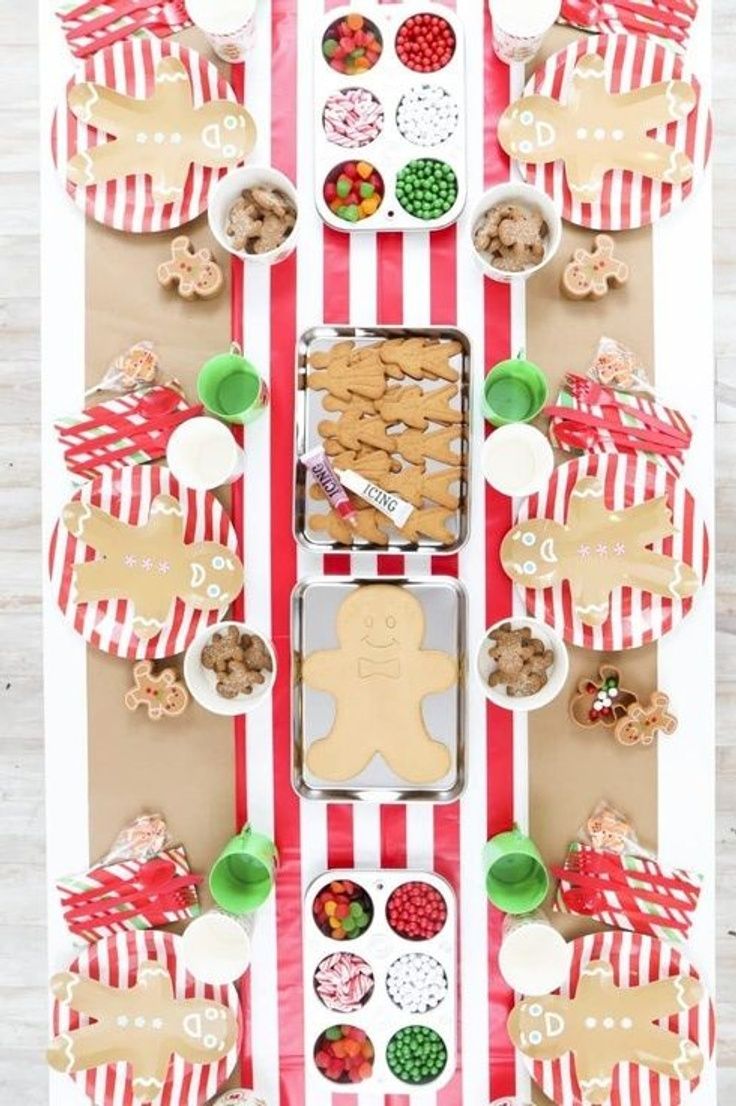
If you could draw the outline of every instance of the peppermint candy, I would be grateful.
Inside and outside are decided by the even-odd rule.
[[[456,130],[459,118],[459,108],[451,94],[439,85],[424,84],[413,87],[402,97],[397,110],[397,125],[400,132],[405,139],[413,144],[426,147],[431,147],[446,141]]]
[[[380,102],[369,90],[362,88],[349,88],[330,95],[326,101],[323,116],[323,124],[326,135],[329,141],[342,147],[355,148],[367,145],[379,137],[383,129],[384,111]]]
[[[357,1011],[367,1002],[374,989],[374,978],[372,969],[366,961],[353,953],[341,952],[326,957],[319,964],[314,976],[314,984],[316,993],[325,1006],[334,1011],[345,1014]]]
[[[445,999],[448,989],[447,977],[442,965],[433,957],[419,953],[409,953],[393,962],[388,971],[386,981],[387,990],[394,1003],[404,1012],[414,1014],[422,1014],[434,1009]]]

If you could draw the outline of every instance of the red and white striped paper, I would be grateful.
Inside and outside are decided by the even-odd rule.
[[[160,659],[176,655],[184,651],[200,629],[221,619],[225,611],[198,611],[177,598],[161,632],[148,641],[141,641],[132,630],[133,608],[128,600],[103,600],[93,603],[75,604],[70,596],[74,565],[95,558],[95,553],[82,539],[74,538],[59,521],[54,530],[50,544],[48,564],[52,590],[61,611],[74,628],[90,644],[106,652],[129,659]],[[214,540],[235,551],[238,543],[234,527],[218,500],[209,492],[181,488],[165,467],[137,466],[104,474],[82,488],[74,497],[110,513],[113,517],[131,525],[144,524],[149,516],[151,503],[158,494],[170,494],[180,502],[184,512],[184,540],[186,544]]]
[[[139,966],[147,960],[156,961],[165,966],[172,980],[175,999],[209,998],[227,1007],[240,1019],[237,991],[232,985],[214,986],[200,983],[186,971],[180,951],[181,938],[172,934],[152,930],[116,935],[89,947],[69,967],[69,971],[114,987],[129,988],[136,984]],[[199,1106],[214,1096],[236,1066],[238,1043],[215,1064],[192,1065],[176,1054],[169,1067],[164,1087],[151,1106]],[[130,1064],[120,1063],[105,1065],[69,1076],[96,1106],[134,1106]],[[92,1019],[71,1009],[67,1005],[54,1001],[52,1021],[54,1036],[90,1024]]]
[[[604,483],[606,506],[612,510],[620,510],[659,496],[666,496],[677,532],[652,548],[693,567],[703,583],[707,572],[709,553],[708,532],[696,501],[683,484],[664,468],[639,455],[595,454],[566,463],[556,469],[545,492],[532,497],[521,506],[517,521],[546,518],[566,522],[568,504],[575,483],[583,476],[598,476]],[[527,613],[551,626],[571,644],[594,650],[612,651],[637,647],[656,640],[673,629],[691,609],[693,599],[671,599],[626,587],[612,590],[609,616],[603,626],[591,627],[583,624],[573,612],[569,585],[564,582],[548,589],[521,589],[525,596]]]
[[[619,986],[636,986],[682,974],[698,979],[699,975],[685,957],[671,946],[648,936],[621,932],[607,932],[578,939],[572,943],[572,962],[568,980],[559,991],[565,997],[574,996],[584,968],[592,961],[601,959],[610,963],[614,971],[614,982]],[[615,1070],[610,1106],[679,1106],[697,1084],[672,1080],[640,1065],[620,1063]],[[568,1052],[558,1061],[542,1061],[524,1060],[534,1079],[556,1106],[584,1106],[576,1076],[573,1054]],[[706,994],[699,1005],[665,1021],[664,1027],[698,1044],[707,1062],[713,1051],[715,1042],[715,1014],[712,1002]]]
[[[652,131],[653,137],[687,153],[694,165],[694,177],[684,184],[670,184],[652,180],[630,171],[612,170],[606,174],[600,200],[593,204],[583,204],[573,197],[567,184],[563,161],[537,165],[521,164],[521,171],[528,182],[544,190],[553,200],[565,219],[578,225],[600,230],[619,230],[637,228],[654,222],[686,200],[702,178],[709,160],[712,142],[712,121],[709,107],[698,81],[689,71],[680,55],[650,39],[629,35],[584,36],[549,58],[526,85],[526,94],[539,93],[565,102],[574,69],[579,59],[586,54],[600,54],[606,61],[606,87],[613,93],[628,92],[661,80],[680,79],[691,82],[697,94],[697,105],[685,120]]]
[[[67,108],[67,93],[72,84],[90,81],[107,86],[121,93],[141,99],[151,96],[155,85],[155,67],[160,58],[170,55],[178,56],[191,78],[195,108],[214,99],[234,99],[233,89],[220,75],[214,65],[203,56],[176,43],[147,38],[133,38],[101,51],[87,61],[78,77],[69,82],[58,105],[52,128],[52,153],[61,181],[78,207],[89,217],[116,229],[136,233],[170,230],[190,222],[206,209],[212,188],[226,170],[216,170],[197,165],[191,167],[182,198],[173,204],[154,203],[150,178],[144,174],[132,175],[95,186],[77,186],[67,180],[66,167],[70,158],[78,152],[108,141],[104,133],[82,123]]]

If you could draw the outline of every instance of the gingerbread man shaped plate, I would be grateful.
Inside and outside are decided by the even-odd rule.
[[[87,948],[66,972],[57,973],[50,982],[54,1002],[52,1023],[53,1037],[46,1056],[50,1067],[71,1077],[96,1106],[115,1106],[126,1103],[178,1106],[200,1106],[214,1096],[236,1067],[240,1032],[240,1007],[236,990],[232,985],[214,986],[203,984],[187,973],[180,956],[181,937],[154,930],[119,934]]]
[[[64,615],[92,646],[127,659],[162,659],[184,651],[199,629],[218,621],[243,588],[243,569],[237,553],[237,535],[220,502],[210,493],[180,488],[166,467],[136,466],[105,473],[85,485],[65,507],[49,546],[49,572],[53,591]]]
[[[59,104],[52,129],[52,153],[61,179],[75,202],[89,217],[120,230],[138,233],[172,229],[190,222],[206,209],[212,188],[222,174],[243,161],[255,143],[255,129],[249,113],[236,102],[233,90],[210,62],[176,43],[134,37],[102,51],[88,59],[79,77],[69,83]]]
[[[546,489],[523,503],[515,525],[501,544],[501,560],[506,573],[525,594],[527,614],[553,627],[568,643],[590,649],[612,651],[637,647],[664,636],[687,614],[708,569],[709,543],[707,530],[693,495],[670,472],[639,455],[603,454],[586,456],[557,467]]]
[[[648,936],[617,931],[587,936],[573,942],[570,975],[557,994],[523,999],[514,1008],[508,1022],[509,1033],[535,1081],[557,1106],[680,1106],[701,1079],[715,1046],[715,1018],[713,1005],[696,971],[675,947]]]
[[[703,175],[709,159],[712,139],[712,122],[708,103],[698,81],[689,73],[680,54],[652,41],[629,35],[584,36],[549,58],[529,81],[524,96],[510,105],[499,123],[499,140],[506,151],[519,162],[527,181],[548,193],[566,220],[596,230],[632,229],[650,224],[684,201]]]

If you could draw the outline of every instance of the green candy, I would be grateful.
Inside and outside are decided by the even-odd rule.
[[[337,179],[336,188],[337,193],[341,198],[345,198],[349,195],[352,188],[351,182],[346,178],[341,177]]]
[[[386,1052],[387,1063],[392,1073],[403,1082],[417,1085],[430,1082],[438,1077],[445,1068],[447,1061],[447,1048],[438,1033],[428,1027],[416,1026],[408,1026],[399,1030],[390,1040]]]
[[[410,214],[424,221],[432,221],[441,218],[455,203],[458,193],[457,179],[451,166],[446,163],[430,159],[417,159],[403,167],[397,175],[396,193],[401,206]]]
[[[326,39],[323,44],[323,55],[329,59],[333,57],[339,48],[339,43],[333,39]]]
[[[360,217],[360,210],[358,206],[354,204],[349,205],[345,205],[338,210],[341,217],[350,222],[357,222]]]
[[[335,1041],[341,1039],[343,1034],[341,1028],[338,1026],[334,1026],[329,1028],[325,1032],[325,1037],[329,1040]]]
[[[375,192],[375,188],[373,184],[368,181],[365,181],[360,184],[359,193],[362,199],[370,198]]]

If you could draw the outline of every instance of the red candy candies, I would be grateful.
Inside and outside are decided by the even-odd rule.
[[[403,64],[413,71],[429,73],[438,71],[448,64],[454,54],[456,43],[455,34],[449,22],[443,17],[426,13],[421,13],[407,19],[400,27],[396,39],[396,53]]]
[[[387,919],[391,927],[399,936],[412,940],[428,940],[434,937],[442,930],[447,918],[447,908],[445,900],[439,891],[427,883],[416,881],[401,884],[389,897],[386,909]]]
[[[373,916],[373,905],[370,897],[363,888],[349,880],[333,880],[320,891],[313,901],[313,914],[316,924],[324,935],[338,941],[350,940],[361,936],[370,926]]]
[[[348,1025],[335,1025],[326,1030],[318,1039],[314,1051],[315,1063],[325,1077],[334,1083],[359,1083],[371,1077],[373,1068],[374,1048],[366,1033],[357,1027]]]
[[[326,203],[334,214],[349,223],[356,223],[368,218],[376,212],[383,201],[385,189],[383,180],[380,174],[372,164],[364,161],[352,161],[336,166],[326,179],[323,192]]]
[[[322,47],[323,56],[331,68],[350,76],[360,75],[371,69],[380,59],[383,46],[380,34],[374,23],[356,12],[351,12],[346,17],[331,24],[324,36]]]

